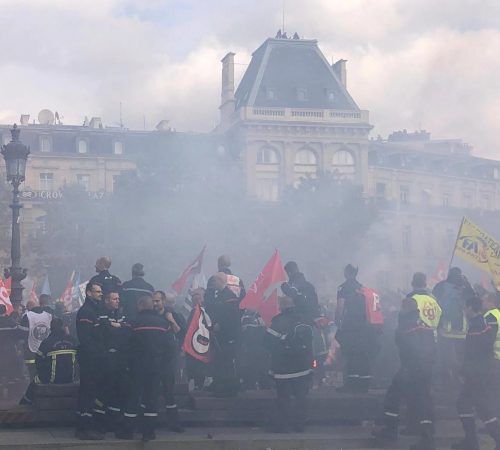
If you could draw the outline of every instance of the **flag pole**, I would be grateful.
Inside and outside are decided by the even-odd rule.
[[[453,246],[453,250],[450,261],[448,267],[448,273],[451,268],[452,263],[454,258],[456,247],[463,226],[466,219],[466,218],[467,217],[463,216],[460,226],[458,230],[455,242]]]

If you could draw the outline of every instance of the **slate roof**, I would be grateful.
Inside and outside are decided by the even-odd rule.
[[[325,109],[360,110],[356,104],[342,84],[319,48],[316,40],[294,39],[277,39],[269,38],[253,53],[251,61],[235,93],[236,101],[236,109],[243,106],[262,107],[285,107]]]

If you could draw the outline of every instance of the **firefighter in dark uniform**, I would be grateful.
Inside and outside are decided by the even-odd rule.
[[[305,279],[304,274],[299,269],[297,263],[293,261],[290,261],[285,264],[284,268],[288,276],[288,282],[283,283],[281,286],[283,293],[287,296],[293,299],[298,311],[303,314],[312,321],[320,315],[320,310],[316,291],[313,285]]]
[[[443,388],[447,389],[459,383],[459,377],[460,367],[463,359],[467,325],[467,321],[464,314],[464,307],[466,299],[476,296],[471,285],[463,275],[460,268],[456,267],[452,267],[449,271],[446,280],[439,281],[433,289],[432,294],[437,300],[442,310],[442,313],[438,330],[438,343],[437,350],[438,354],[436,371],[438,380]]]
[[[368,390],[371,377],[370,372],[370,349],[373,342],[366,316],[366,306],[365,299],[360,290],[363,286],[355,279],[359,270],[350,264],[344,270],[345,281],[339,288],[337,294],[337,307],[335,315],[335,319],[338,329],[335,337],[341,346],[342,358],[345,363],[345,373],[344,386],[338,390],[344,392],[364,392]]]
[[[276,383],[277,397],[277,410],[274,416],[274,425],[271,431],[280,432],[287,432],[293,430],[297,432],[304,432],[307,413],[307,394],[311,384],[311,378],[313,358],[312,339],[312,328],[307,319],[298,310],[293,300],[288,297],[280,297],[280,314],[274,317],[265,337],[265,344],[271,355],[271,374]],[[296,402],[292,405],[292,396]]]
[[[479,450],[474,411],[475,410],[484,424],[488,433],[494,440],[496,445],[495,449],[500,450],[500,426],[495,411],[497,399],[494,394],[496,381],[493,379],[494,345],[497,333],[487,324],[482,311],[482,301],[476,297],[469,297],[465,303],[465,314],[468,321],[468,328],[465,343],[465,352],[462,370],[463,382],[457,405],[458,412],[461,420],[465,435],[464,440],[452,445],[452,449]]]
[[[56,317],[51,320],[50,332],[49,336],[41,343],[35,358],[36,364],[36,375],[33,382],[31,382],[20,404],[31,404],[33,400],[33,393],[35,384],[63,384],[74,383],[76,378],[76,350],[77,346],[75,340],[66,331],[62,319]]]
[[[152,295],[155,290],[153,286],[144,280],[145,273],[143,264],[137,263],[132,266],[132,279],[124,282],[122,286],[121,301],[122,308],[126,318],[130,322],[134,319],[138,312],[137,305],[138,299],[145,294],[150,294]]]
[[[169,326],[165,319],[156,313],[153,308],[153,300],[151,295],[143,295],[138,302],[138,313],[136,318],[131,324],[132,331],[128,349],[130,376],[130,385],[129,396],[124,410],[122,427],[117,437],[123,439],[133,439],[133,431],[142,405],[142,415],[141,428],[143,441],[155,440],[155,430],[158,414],[159,399],[161,379],[165,360],[173,357],[175,349],[175,342],[172,338],[172,334],[168,332]]]
[[[412,298],[408,297],[403,300],[398,319],[398,327],[396,331],[396,342],[399,352],[401,367],[394,377],[386,395],[384,403],[385,415],[385,427],[373,434],[381,441],[387,440],[394,441],[398,438],[399,413],[401,400],[405,399],[408,407],[414,408],[413,414],[419,421],[421,439],[410,449],[419,450],[430,450],[434,449],[433,407],[431,393],[432,368],[435,356],[435,341],[433,329],[421,320],[417,302]]]
[[[11,386],[18,382],[22,379],[22,366],[20,358],[17,354],[16,345],[19,333],[18,326],[12,317],[8,317],[6,307],[4,304],[0,304],[0,359],[1,363],[0,368],[0,385],[4,388],[7,386]]]
[[[107,256],[104,256],[99,258],[96,262],[95,267],[97,274],[89,280],[89,283],[97,283],[101,285],[102,289],[103,295],[107,295],[110,291],[117,292],[121,292],[121,280],[117,277],[109,272],[109,268],[111,267],[111,258]]]
[[[184,431],[179,422],[178,410],[174,395],[176,372],[177,374],[179,355],[187,328],[186,321],[182,315],[175,310],[175,295],[161,291],[156,291],[153,295],[153,302],[155,311],[167,321],[172,340],[176,342],[175,352],[173,356],[169,354],[165,362],[161,379],[161,383],[165,404],[168,426],[170,430],[179,433]]]
[[[98,386],[102,383],[102,377],[105,358],[105,350],[102,339],[99,319],[102,300],[102,288],[100,284],[89,281],[86,287],[86,298],[84,303],[77,313],[76,325],[79,344],[77,355],[80,371],[80,383],[78,403],[80,416],[77,427],[76,437],[83,440],[99,440],[104,439],[104,435],[96,429],[94,419],[94,412]]]
[[[99,428],[103,433],[108,429],[117,430],[119,421],[122,416],[123,401],[126,396],[128,384],[127,359],[126,351],[131,331],[130,325],[126,321],[120,307],[120,293],[111,291],[105,297],[104,304],[99,317],[101,334],[105,352],[104,366],[102,369],[105,375],[103,381],[99,387],[97,401],[98,406],[95,411],[99,424]]]
[[[241,313],[239,306],[241,299],[238,277],[219,272],[212,277],[215,288],[214,298],[208,302],[206,309],[213,322],[214,351],[213,376],[213,392],[216,397],[228,397],[237,395],[239,388],[239,380],[236,369],[236,360],[239,353],[239,348],[241,340]],[[231,284],[228,283],[228,277],[231,277]]]
[[[494,357],[493,366],[494,380],[496,381],[495,390],[496,399],[500,398],[500,310],[498,307],[498,294],[488,293],[482,297],[483,310],[486,323],[492,328],[492,333],[496,335],[494,346]],[[498,413],[498,406],[497,411]]]

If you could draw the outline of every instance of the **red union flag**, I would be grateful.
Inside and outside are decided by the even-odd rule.
[[[246,295],[240,304],[240,309],[250,309],[259,312],[268,326],[272,317],[278,313],[276,286],[281,282],[286,281],[287,277],[282,265],[280,255],[278,250],[276,250],[248,291]]]
[[[210,334],[211,320],[204,310],[199,304],[196,304],[191,314],[191,318],[182,347],[185,352],[201,362],[208,363],[211,361],[211,356]]]
[[[7,315],[10,315],[13,311],[13,307],[10,300],[9,294],[5,285],[2,279],[0,277],[0,304],[6,305],[6,309]]]
[[[205,245],[196,259],[185,269],[177,280],[172,284],[172,288],[176,291],[179,296],[183,291],[187,282],[190,278],[196,274],[200,273],[202,265],[204,253],[206,246]]]

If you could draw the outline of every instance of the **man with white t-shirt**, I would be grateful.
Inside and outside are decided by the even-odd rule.
[[[49,295],[45,294],[41,294],[39,300],[39,305],[37,306],[28,302],[28,309],[22,318],[18,328],[23,332],[25,340],[24,351],[25,363],[28,369],[30,377],[31,382],[36,374],[35,359],[35,355],[42,341],[46,339],[50,333],[50,326],[54,311],[49,305],[51,299]]]

